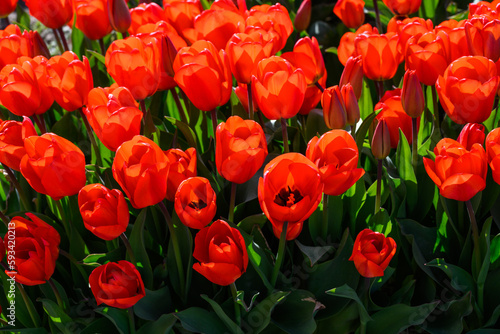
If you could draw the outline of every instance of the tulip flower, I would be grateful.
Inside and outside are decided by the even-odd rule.
[[[87,104],[88,95],[93,86],[93,77],[87,57],[83,56],[83,61],[79,60],[77,55],[71,51],[67,51],[60,56],[55,56],[49,59],[47,67],[48,81],[52,93],[56,102],[67,111],[73,111],[78,109]]]
[[[166,198],[170,201],[174,201],[178,187],[185,180],[189,178],[197,176],[197,157],[195,148],[189,148],[185,151],[178,149],[170,149],[164,152],[169,161],[169,169],[167,181],[167,193]]]
[[[450,43],[449,52],[449,63],[450,63],[459,58],[465,56],[469,56],[470,54],[468,47],[467,39],[464,26],[465,20],[458,22],[454,20],[449,20],[443,22],[435,28],[436,32],[442,31],[446,33],[448,37]]]
[[[371,145],[371,150],[373,155],[377,160],[381,160],[386,158],[390,154],[391,146],[390,144],[392,137],[390,133],[389,128],[385,119],[381,119],[377,124],[372,138]]]
[[[5,271],[7,275],[11,277],[17,282],[24,285],[32,286],[46,283],[51,277],[54,272],[59,252],[60,236],[56,229],[35,215],[29,212],[25,214],[29,219],[24,218],[17,216],[12,219],[9,226],[14,225],[15,245],[9,244],[9,251],[13,251],[14,255],[14,273],[9,270]]]
[[[179,1],[164,1],[163,4],[165,16],[169,23],[176,29],[177,33],[190,42],[193,43],[197,40],[197,34],[198,34],[194,28],[194,18],[202,12],[203,10],[200,0],[181,0]]]
[[[29,46],[27,40],[22,36],[21,31],[19,27],[12,24],[8,26],[4,30],[0,30],[0,69],[9,64],[15,64],[18,58],[22,56],[33,56],[29,52]]]
[[[339,86],[334,86],[328,88],[324,91],[321,99],[321,103],[323,108],[323,114],[326,125],[331,129],[344,129],[347,123],[347,118],[345,102],[340,89]]]
[[[50,196],[55,200],[60,199],[65,196],[70,196],[76,194],[86,184],[85,165],[85,157],[81,150],[71,142],[64,138],[52,133],[46,133],[41,136],[33,136],[29,137],[24,140],[24,147],[26,151],[26,155],[22,158],[20,165],[20,171],[34,190],[40,193]]]
[[[338,58],[342,65],[346,66],[346,63],[349,57],[357,57],[358,55],[356,51],[354,42],[357,36],[361,34],[369,35],[374,34],[378,34],[378,30],[367,23],[358,28],[355,32],[346,32],[341,38],[338,48]]]
[[[337,196],[343,194],[363,176],[365,172],[362,168],[357,168],[359,155],[356,143],[350,134],[343,130],[332,130],[325,133],[319,138],[315,136],[308,142],[306,153],[306,157],[316,164],[319,170],[324,187],[324,193],[328,195]]]
[[[322,91],[315,85],[311,86],[308,86],[305,91],[304,100],[300,109],[298,113],[302,115],[308,115],[312,109],[316,108],[321,99],[322,95]],[[317,81],[320,87],[325,87],[327,79],[326,72],[324,76]]]
[[[457,59],[450,64],[442,76],[440,75],[436,83],[436,87],[439,97],[440,102],[448,116],[455,122],[459,124],[472,123],[480,123],[486,120],[490,116],[498,87],[499,81],[495,64],[490,59],[480,56],[468,56]]]
[[[127,32],[132,22],[131,16],[126,0],[107,0],[108,9],[108,16],[110,24],[114,30],[123,34]]]
[[[362,0],[340,0],[336,2],[333,10],[334,14],[343,22],[346,27],[356,29],[362,25],[365,20],[364,7],[366,3]]]
[[[467,123],[463,128],[458,136],[457,141],[468,150],[470,151],[473,145],[477,143],[484,146],[485,139],[485,135],[484,131],[485,129],[484,125],[475,123]]]
[[[358,102],[353,88],[350,83],[349,83],[341,87],[341,94],[345,104],[346,116],[346,123],[352,126],[356,125],[360,119],[360,112]]]
[[[141,3],[136,7],[130,10],[131,22],[129,29],[129,35],[135,35],[140,27],[148,23],[155,23],[159,21],[165,21],[166,19],[163,9],[157,4],[153,2],[154,3]]]
[[[489,165],[492,171],[492,175],[494,180],[497,184],[500,184],[500,128],[494,128],[486,137],[485,146],[488,159]]]
[[[116,151],[123,142],[130,140],[135,136],[140,134],[141,122],[143,114],[139,109],[137,103],[129,90],[124,87],[119,87],[115,89],[109,88],[93,88],[88,95],[88,105],[83,110],[89,122],[97,136],[106,147],[112,151]]]
[[[144,284],[140,274],[133,264],[124,260],[116,262],[109,262],[94,269],[89,276],[89,285],[98,305],[103,303],[109,306],[124,309],[130,308],[146,295]]]
[[[79,191],[78,198],[78,204],[85,228],[86,228],[98,237],[105,240],[112,240],[119,236],[126,231],[129,221],[129,212],[128,207],[122,192],[116,189],[111,190],[100,184],[88,184]]]
[[[484,21],[480,19],[471,19],[464,24],[467,43],[469,49],[470,55],[487,57],[496,63],[500,57],[500,19],[495,19],[483,24]]]
[[[246,271],[248,264],[248,256],[244,239],[239,231],[235,228],[230,227],[228,223],[221,220],[217,220],[213,224],[202,229],[196,234],[193,257],[200,262],[193,265],[193,269],[204,276],[213,283],[224,286],[232,284]]]
[[[316,165],[303,155],[298,153],[285,153],[275,158],[265,166],[263,177],[259,178],[258,197],[261,208],[273,226],[273,231],[276,237],[280,237],[285,222],[288,222],[286,236],[286,240],[291,240],[296,238],[300,233],[303,227],[303,223],[316,209],[321,199],[323,191],[323,184],[321,181],[321,174]]]
[[[29,137],[38,135],[30,119],[26,117],[22,117],[24,121],[20,122],[8,120],[4,121],[0,121],[0,163],[19,172],[21,159],[23,158],[26,153],[24,146],[24,140]]]
[[[467,201],[485,188],[488,163],[488,158],[482,145],[478,143],[474,143],[469,151],[461,143],[449,138],[444,138],[438,142],[434,150],[436,157],[435,161],[428,158],[423,158],[425,168],[429,176],[439,188],[440,193],[443,197],[460,201]]]
[[[343,71],[340,79],[339,86],[341,88],[348,83],[350,83],[354,91],[357,100],[361,97],[361,95],[363,84],[363,78],[362,61],[361,56],[354,57],[350,56],[347,60]]]
[[[208,225],[211,222],[215,215],[217,210],[216,201],[216,195],[208,180],[202,177],[191,177],[181,182],[175,195],[174,209],[182,223],[188,227],[196,229],[201,229]]]
[[[397,16],[406,16],[413,13],[417,12],[419,10],[422,0],[383,0],[384,4]]]
[[[175,74],[174,79],[190,100],[198,109],[205,111],[210,111],[228,102],[232,89],[232,79],[229,62],[226,54],[224,50],[218,51],[211,42],[201,40],[196,42],[191,46],[180,49],[174,61],[173,66]]]
[[[303,0],[299,8],[295,17],[294,22],[295,29],[299,32],[305,31],[308,27],[310,23],[311,17],[312,5],[312,1],[310,0]]]
[[[25,0],[25,4],[29,9],[30,14],[38,20],[44,25],[49,28],[53,29],[57,29],[61,28],[70,21],[73,17],[73,4],[71,0]]]
[[[0,18],[2,18],[6,17],[16,9],[18,0],[5,0],[0,3]]]
[[[423,93],[421,85],[416,74],[416,71],[408,70],[405,74],[403,80],[403,86],[401,92],[401,103],[403,108],[407,115],[413,118],[418,118],[422,113],[425,107],[425,102]]]
[[[369,229],[365,229],[358,234],[354,243],[352,255],[349,260],[354,262],[356,268],[361,276],[369,278],[376,277],[380,277],[384,276],[384,270],[386,269],[396,252],[397,247],[395,241],[390,237],[386,237],[381,233],[373,231]]]
[[[112,30],[109,19],[107,1],[109,0],[74,0],[75,11],[76,15],[76,21],[75,26],[83,32],[85,36],[92,40],[98,40],[109,34]]]
[[[326,70],[322,54],[319,48],[318,42],[315,37],[310,38],[305,36],[297,41],[292,52],[285,52],[281,57],[290,62],[295,68],[299,68],[303,70],[306,79],[306,83],[308,86],[315,85],[319,79],[326,75]]]
[[[139,209],[148,206],[156,204],[165,198],[167,190],[167,180],[169,168],[169,159],[160,148],[151,140],[143,136],[137,135],[130,140],[122,144],[116,152],[112,167],[113,177],[122,188],[129,199],[133,207]]]

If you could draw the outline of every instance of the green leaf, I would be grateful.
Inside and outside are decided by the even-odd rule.
[[[342,285],[343,286],[326,291],[326,293],[332,295],[353,300],[357,303],[361,322],[365,324],[372,319],[367,312],[365,307],[359,298],[355,290],[346,284]]]
[[[272,290],[273,288],[270,283],[268,279],[272,275],[273,267],[266,255],[263,249],[252,239],[248,243],[247,238],[245,238],[247,246],[247,252],[250,262],[262,280],[262,281],[268,290]]]
[[[317,327],[314,317],[316,313],[319,309],[324,308],[324,306],[316,300],[314,295],[310,292],[305,290],[293,290],[285,299],[284,301],[276,306],[275,311],[272,316],[272,322],[281,329],[287,333],[292,334],[302,334],[313,333]]]
[[[85,328],[80,332],[78,333],[83,334],[89,334],[102,333],[111,334],[118,333],[118,332],[114,325],[108,318],[100,317],[99,318],[89,324],[87,324]]]
[[[128,313],[127,315],[127,310],[110,307],[102,307],[104,308],[99,308],[95,310],[98,313],[103,315],[111,321],[115,326],[118,331],[122,334],[126,334],[130,333],[129,320]]]
[[[475,287],[474,281],[471,275],[466,271],[460,267],[450,264],[449,264],[443,259],[438,258],[431,261],[425,264],[430,267],[435,267],[441,269],[451,280],[451,284],[453,288],[457,290],[462,292],[473,291]]]
[[[146,219],[147,213],[147,208],[142,209],[135,222],[131,233],[129,239],[129,241],[137,262],[136,267],[140,273],[146,287],[151,289],[153,282],[153,275],[148,253],[145,247],[144,234],[144,227]],[[130,262],[130,259],[127,253],[127,258]]]
[[[247,233],[247,234],[251,234],[255,226],[259,226],[261,229],[267,221],[267,218],[264,213],[254,215],[248,216],[239,222],[237,225],[239,229]]]
[[[309,264],[311,267],[315,265],[325,254],[329,253],[332,254],[334,249],[333,246],[322,246],[324,247],[319,246],[313,247],[315,246],[308,246],[304,245],[297,240],[295,240],[295,242],[298,247],[305,256],[309,261]]]
[[[371,95],[370,87],[368,82],[369,81],[365,79],[363,82],[362,89],[362,93],[360,98],[358,102],[360,111],[360,117],[364,120],[372,114],[374,110],[374,107]]]
[[[50,319],[61,332],[71,334],[75,332],[78,327],[78,325],[60,308],[58,304],[53,301],[49,299],[38,299],[38,301],[42,302],[44,310],[48,314]]]
[[[189,125],[172,117],[168,116],[165,116],[165,119],[175,126],[181,131],[190,147],[196,148],[198,147],[196,143],[196,136],[192,129],[191,129]]]
[[[490,260],[491,268],[492,270],[498,268],[500,265],[500,234],[497,234],[493,239],[491,242],[490,247]]]
[[[307,116],[306,125],[306,140],[308,141],[314,137],[314,136],[321,135],[325,133],[329,130],[325,123],[322,110],[320,109],[312,109]]]
[[[356,144],[358,148],[358,151],[361,152],[363,147],[364,142],[369,129],[373,122],[376,116],[376,112],[373,112],[370,114],[365,118],[364,118],[362,123],[358,130],[356,132]]]
[[[172,301],[170,293],[169,286],[166,286],[154,291],[145,288],[146,295],[141,299],[134,305],[134,312],[138,317],[142,319],[151,321],[155,321],[165,314],[169,312],[172,307]]]
[[[220,305],[205,295],[201,295],[202,298],[209,303],[215,312],[225,325],[231,332],[232,333],[243,334],[243,332],[234,321],[232,321],[229,317],[224,311]]]
[[[174,316],[180,320],[183,328],[190,331],[200,333],[213,334],[217,334],[224,333],[227,331],[226,327],[223,322],[219,319],[215,313],[206,310],[202,308],[196,307],[192,307],[176,313],[175,312]]]
[[[10,279],[2,269],[0,272],[0,276],[2,279],[2,283],[4,294],[9,304],[3,311],[6,316],[11,311],[7,309],[12,303],[15,307],[15,323],[17,328],[20,323],[29,328],[36,327],[29,313],[28,308],[16,283],[14,279]],[[39,314],[36,311],[33,315],[35,318],[35,320],[39,325],[41,322]],[[27,301],[30,306],[35,309],[34,305],[29,296]],[[7,318],[7,321],[11,321],[13,319]]]
[[[148,322],[142,327],[138,330],[137,334],[152,334],[150,333],[159,334],[168,334],[171,330],[174,325],[177,321],[177,319],[174,314],[163,314],[159,319],[153,322]]]
[[[432,334],[459,334],[463,333],[463,318],[470,314],[473,310],[471,292],[469,292],[461,298],[457,300],[453,300],[444,304],[439,305],[436,309],[435,314],[439,314],[433,319],[429,318],[426,322],[424,327],[426,331]]]
[[[90,55],[89,58],[92,56],[94,56],[97,60],[103,64],[105,64],[105,57],[101,54],[92,50],[87,49],[85,50],[88,55]]]
[[[399,173],[400,177],[404,180],[406,188],[406,197],[409,211],[412,212],[415,210],[418,199],[417,186],[417,182],[412,164],[412,152],[408,142],[403,132],[399,128],[399,134],[400,138],[397,149],[396,156],[396,163]]]
[[[242,327],[245,331],[249,333],[253,333],[257,334],[263,331],[269,324],[271,317],[273,311],[277,304],[284,300],[289,293],[280,291],[272,294],[263,300],[258,303],[245,317],[242,322]]]

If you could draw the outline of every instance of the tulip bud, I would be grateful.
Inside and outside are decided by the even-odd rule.
[[[358,102],[355,94],[353,88],[350,83],[348,83],[342,87],[341,92],[345,103],[347,120],[347,124],[351,125],[355,125],[359,121],[360,117],[360,112]]]
[[[311,0],[303,0],[297,12],[294,22],[295,29],[299,32],[306,30],[310,23],[312,5]]]
[[[45,42],[38,32],[39,31],[27,31],[27,30],[23,32],[23,37],[25,37],[29,42],[29,43],[33,57],[40,55],[45,57],[49,59],[51,56],[50,52]]]
[[[456,140],[468,150],[470,151],[473,145],[477,143],[484,146],[485,136],[484,132],[485,128],[482,124],[474,123],[469,123],[464,126]]]
[[[347,60],[345,67],[340,79],[339,86],[341,87],[349,83],[350,83],[354,90],[357,99],[359,100],[362,91],[363,79],[362,60],[361,56],[354,57],[350,56]]]
[[[123,34],[127,32],[132,22],[130,12],[127,4],[125,0],[108,0],[108,14],[110,23],[114,30]]]
[[[334,86],[328,88],[324,91],[321,99],[321,103],[323,108],[323,114],[326,125],[331,129],[344,129],[347,123],[346,107],[339,86]]]
[[[384,120],[380,120],[377,125],[374,132],[372,140],[371,147],[372,153],[375,158],[379,160],[386,158],[389,154],[391,149],[390,140],[390,134],[388,126]]]
[[[412,118],[418,118],[422,113],[425,107],[425,102],[421,84],[418,78],[415,70],[407,70],[404,76],[403,85],[401,93],[401,100],[404,111]]]
[[[164,68],[169,77],[174,77],[175,73],[173,69],[173,63],[177,54],[177,50],[172,41],[165,33],[161,38],[161,57],[163,62]]]

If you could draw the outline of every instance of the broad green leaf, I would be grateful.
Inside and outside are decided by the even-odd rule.
[[[165,286],[155,291],[145,289],[146,295],[137,302],[134,306],[134,312],[139,318],[150,321],[155,321],[165,314],[169,312],[173,308],[173,304],[171,296],[169,289],[169,286]]]
[[[202,298],[209,303],[212,308],[228,329],[233,333],[239,334],[243,334],[243,332],[234,321],[229,318],[229,317],[224,311],[220,305],[205,295],[201,295]]]
[[[314,295],[310,292],[305,290],[293,290],[284,300],[283,302],[277,305],[272,315],[272,322],[281,329],[287,333],[292,334],[301,334],[314,333],[317,327],[314,317],[315,317],[316,312],[320,309],[325,307],[316,300]]]
[[[181,321],[182,327],[185,329],[193,332],[211,334],[216,334],[225,333],[227,330],[224,324],[217,316],[214,312],[210,312],[202,308],[198,307],[192,307],[176,313],[175,312],[174,316]]]
[[[248,313],[246,315],[242,322],[242,329],[249,333],[253,333],[257,334],[263,331],[269,324],[271,318],[271,314],[278,303],[284,300],[289,293],[289,292],[281,292],[276,292],[268,296],[268,297],[261,301]]]
[[[86,49],[85,51],[87,54],[89,58],[92,56],[96,58],[97,60],[103,64],[105,64],[105,57],[101,54],[92,50]]]
[[[462,268],[455,265],[449,264],[443,259],[439,258],[431,261],[425,264],[430,267],[435,267],[441,269],[451,280],[451,284],[453,288],[457,290],[462,292],[473,291],[475,287],[474,281],[472,277],[467,271]]]
[[[372,112],[367,116],[363,119],[363,121],[361,125],[356,132],[356,142],[358,149],[359,152],[363,151],[362,150],[364,141],[370,127],[377,114],[376,112]]]
[[[412,152],[408,142],[403,132],[399,128],[399,135],[400,139],[398,145],[396,155],[396,163],[399,173],[400,177],[404,180],[407,192],[406,193],[406,197],[409,211],[412,212],[415,210],[418,199],[418,193],[417,182],[412,164]]]
[[[366,324],[368,321],[372,320],[367,311],[365,307],[359,298],[355,290],[348,285],[345,284],[339,287],[331,289],[325,292],[328,294],[353,300],[357,303],[361,322]]]
[[[96,312],[103,315],[107,318],[113,323],[120,334],[126,334],[130,333],[129,321],[129,317],[126,309],[120,309],[106,306],[106,307],[95,309]]]
[[[325,254],[331,254],[335,251],[334,250],[333,246],[308,246],[304,245],[297,240],[295,240],[295,242],[298,247],[307,259],[308,259],[309,263],[308,263],[311,267],[315,265]]]
[[[153,322],[148,322],[142,327],[138,330],[137,334],[148,334],[152,333],[157,334],[168,334],[177,321],[177,318],[172,314],[163,314],[159,319]]]
[[[153,283],[153,277],[152,270],[148,253],[145,246],[144,233],[144,227],[146,219],[147,213],[147,208],[143,208],[137,217],[132,229],[129,239],[130,244],[135,257],[137,262],[136,266],[141,275],[146,288],[151,288]],[[130,261],[129,255],[127,254],[127,259]]]
[[[463,333],[463,318],[470,314],[473,310],[471,292],[468,292],[461,298],[457,300],[452,300],[444,304],[438,305],[435,312],[438,316],[428,319],[424,325],[425,330],[432,334],[459,334]]]
[[[40,302],[42,302],[44,310],[48,314],[50,319],[59,330],[63,333],[71,334],[74,333],[79,326],[74,322],[72,318],[67,315],[59,306],[58,304],[53,301],[49,299],[39,299]]]
[[[185,123],[174,118],[169,116],[165,116],[165,119],[175,126],[181,131],[189,145],[191,147],[197,148],[196,137],[195,133],[193,131],[190,127],[190,126]]]

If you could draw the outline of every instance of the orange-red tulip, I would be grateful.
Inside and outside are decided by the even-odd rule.
[[[298,113],[304,115],[309,114],[311,110],[317,106],[320,101],[322,96],[322,92],[316,85],[312,85],[307,87],[305,93],[304,100],[300,109]],[[326,73],[323,77],[318,80],[318,84],[322,87],[325,87],[327,78]]]
[[[23,36],[19,27],[11,24],[5,29],[0,31],[0,69],[9,64],[15,64],[20,56],[33,56],[30,53],[29,43]]]
[[[347,60],[343,71],[340,80],[339,85],[341,88],[348,83],[350,83],[358,100],[361,96],[362,89],[363,85],[363,79],[362,60],[361,56],[354,57],[350,56]]]
[[[363,67],[363,71],[366,77],[372,80],[377,81],[392,79],[396,72],[399,64],[402,60],[402,55],[397,51],[398,39],[398,35],[392,33],[382,34],[383,35],[373,34],[361,34],[356,37],[354,41],[356,53],[362,56]]]
[[[484,146],[485,138],[485,132],[484,134],[485,127],[481,124],[473,123],[469,123],[464,126],[459,135],[457,139],[457,142],[464,146],[467,150],[471,150],[473,145],[477,143]]]
[[[191,177],[195,177],[197,174],[197,157],[195,148],[189,148],[185,151],[178,149],[170,149],[164,152],[169,161],[169,171],[167,181],[167,191],[166,198],[170,201],[174,201],[178,187],[185,180]]]
[[[374,277],[379,277],[384,276],[384,270],[386,269],[396,252],[397,247],[395,241],[390,237],[386,237],[381,233],[373,231],[369,229],[365,229],[358,234],[354,243],[352,255],[349,259],[350,261],[354,261],[355,266],[361,276],[369,278]]]
[[[321,175],[316,165],[303,155],[298,153],[286,153],[275,158],[265,166],[263,177],[259,178],[258,197],[261,208],[273,226],[273,231],[276,237],[280,238],[284,223],[288,222],[286,237],[287,240],[295,239],[300,233],[303,227],[303,223],[316,209],[321,199],[323,191],[323,184],[321,181]]]
[[[93,88],[88,95],[88,103],[86,108],[84,108],[84,112],[89,122],[97,136],[106,147],[112,151],[116,151],[123,142],[130,140],[136,135],[140,135],[141,121],[144,114],[139,110],[138,105],[133,96],[127,88],[123,87],[113,88]]]
[[[71,0],[25,0],[25,5],[29,8],[30,14],[38,20],[44,25],[49,28],[53,29],[57,29],[62,27],[70,21],[73,17],[73,4]]]
[[[203,10],[200,0],[190,0],[172,1],[166,0],[163,2],[165,15],[169,23],[171,23],[174,27],[179,35],[183,37],[192,44],[196,41],[195,37],[198,33],[194,30],[194,18],[202,12]]]
[[[60,199],[65,196],[75,195],[86,184],[85,157],[81,150],[69,140],[52,133],[46,133],[41,136],[32,136],[24,139],[24,145],[27,154],[22,158],[20,165],[20,171],[34,190],[40,193],[50,196],[55,200]]]
[[[410,117],[414,118],[418,118],[422,113],[425,107],[425,101],[423,92],[420,81],[418,79],[416,71],[407,70],[404,76],[403,81],[403,86],[401,92],[401,101],[403,109]]]
[[[488,159],[485,150],[481,144],[475,143],[472,145],[471,150],[467,150],[461,143],[449,138],[445,138],[440,140],[434,149],[436,157],[435,161],[424,157],[423,160],[425,168],[429,176],[438,187],[442,196],[451,199],[461,201],[465,201],[469,200],[486,186],[486,179],[488,163]]]
[[[124,191],[134,208],[142,208],[156,204],[165,198],[167,190],[167,182],[169,167],[168,165],[169,161],[167,157],[157,144],[143,136],[137,135],[131,140],[123,143],[119,148],[116,153],[112,167],[113,176]]]
[[[116,189],[111,190],[100,184],[89,184],[80,190],[78,196],[78,204],[85,228],[86,228],[98,237],[105,240],[112,240],[119,236],[126,231],[129,221],[129,212],[128,207],[122,192]]]
[[[358,102],[353,88],[349,82],[341,88],[341,93],[345,104],[346,116],[346,123],[352,126],[356,125],[360,119],[360,112]]]
[[[356,52],[354,42],[357,36],[361,34],[378,34],[378,30],[367,23],[358,28],[355,32],[346,32],[341,38],[338,48],[338,58],[342,65],[346,66],[346,63],[349,57],[353,56],[354,57],[359,56]]]
[[[493,178],[496,183],[500,184],[500,128],[494,128],[486,137],[485,144],[489,165],[492,171]]]
[[[129,34],[133,35],[137,34],[139,28],[144,25],[150,23],[154,24],[159,21],[165,21],[166,19],[163,9],[157,4],[153,2],[154,3],[141,3],[136,7],[130,10],[131,20],[132,22],[129,28]]]
[[[323,114],[325,122],[328,128],[333,129],[344,129],[347,123],[346,105],[339,86],[334,86],[326,89],[323,93],[321,99],[321,104],[323,108]]]
[[[0,18],[2,18],[6,17],[16,9],[18,0],[5,0],[1,2],[0,3]]]
[[[371,150],[374,157],[379,160],[385,159],[390,153],[391,149],[391,141],[392,137],[389,130],[386,120],[382,119],[377,124],[372,138],[371,145]]]
[[[292,52],[285,52],[281,57],[287,60],[296,68],[300,68],[303,70],[306,80],[306,84],[309,86],[313,85],[321,78],[326,75],[326,71],[323,57],[316,38],[305,37],[298,40],[295,45]]]
[[[227,121],[219,124],[216,131],[216,166],[219,174],[229,181],[239,184],[247,182],[261,167],[268,153],[266,140],[264,132],[260,125],[252,120],[244,120],[238,116],[230,116]]]
[[[498,87],[499,79],[495,63],[486,57],[478,56],[466,56],[458,59],[451,63],[445,71],[443,75],[439,77],[436,83],[436,87],[439,97],[440,102],[448,116],[455,122],[459,124],[472,123],[480,123],[486,120],[490,116]]]
[[[500,20],[496,19],[488,22],[484,24],[484,21],[480,19],[472,19],[465,23],[465,31],[468,48],[471,55],[476,56],[484,56],[490,59],[494,62],[498,61],[500,57]]]
[[[0,163],[7,166],[12,169],[19,171],[20,169],[20,163],[26,152],[24,146],[24,140],[29,137],[38,135],[30,119],[26,117],[24,117],[22,122],[13,121],[13,120],[0,121]]]
[[[179,218],[183,224],[191,228],[197,229],[201,229],[208,225],[211,222],[215,215],[217,210],[216,201],[216,195],[208,180],[202,177],[191,177],[181,182],[175,195],[175,201],[174,208]]]
[[[340,0],[336,2],[333,10],[334,14],[343,22],[346,27],[356,29],[362,25],[365,20],[364,7],[366,3],[362,0]]]
[[[397,16],[406,16],[413,13],[417,12],[419,10],[422,0],[383,0],[384,4]]]
[[[108,0],[73,0],[74,2],[76,17],[76,22],[75,26],[83,32],[85,36],[92,40],[98,40],[109,34],[112,30],[109,19],[107,4]]]
[[[308,27],[310,23],[311,18],[312,6],[312,1],[310,0],[303,0],[299,8],[295,17],[294,22],[295,29],[299,32],[305,31]]]
[[[323,192],[328,195],[337,196],[343,194],[363,176],[365,172],[362,168],[357,168],[359,155],[356,143],[350,134],[343,130],[331,130],[323,135],[319,138],[315,136],[309,141],[306,152],[306,157],[316,164],[319,169],[324,188]]]
[[[454,20],[443,21],[439,26],[435,28],[435,32],[444,31],[448,36],[450,44],[449,53],[449,63],[461,57],[470,55],[464,27],[465,20],[458,22]]]
[[[110,24],[114,30],[123,34],[123,33],[127,32],[132,22],[131,16],[126,0],[107,0],[108,10],[108,15]]]
[[[210,111],[228,102],[232,89],[232,79],[229,62],[226,54],[224,50],[218,51],[211,42],[201,40],[194,43],[191,47],[187,47],[180,49],[173,64],[173,68],[175,72],[174,79],[190,100],[198,109],[205,111]]]
[[[87,104],[88,95],[93,86],[93,77],[87,57],[83,56],[83,61],[79,60],[77,55],[71,51],[67,51],[60,56],[55,56],[49,59],[47,67],[48,82],[55,100],[63,108],[68,111],[73,111],[78,109]]]
[[[275,120],[282,118],[288,119],[296,115],[301,107],[304,98],[306,87],[306,80],[303,71],[299,68],[294,70],[291,64],[283,58],[276,56],[272,56],[259,62],[255,73],[252,77],[252,93],[255,97],[259,108],[268,119]]]

